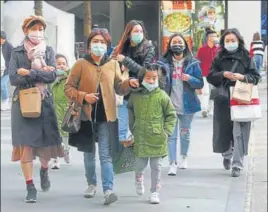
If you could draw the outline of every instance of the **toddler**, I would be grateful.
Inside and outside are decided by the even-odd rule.
[[[177,118],[175,109],[168,95],[161,89],[164,85],[164,76],[159,66],[155,64],[150,65],[150,66],[139,71],[138,76],[141,85],[137,91],[131,93],[128,103],[129,117],[129,126],[131,131],[134,136],[134,150],[136,157],[135,184],[137,194],[141,195],[145,192],[143,172],[150,161],[151,173],[151,187],[149,201],[152,204],[157,204],[160,202],[159,197],[161,166],[161,162],[163,157],[167,156],[167,140],[174,130],[175,124]]]

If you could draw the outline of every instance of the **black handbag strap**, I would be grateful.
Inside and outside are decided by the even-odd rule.
[[[235,70],[239,62],[240,61],[236,60],[232,67],[231,71],[230,72],[234,73]]]

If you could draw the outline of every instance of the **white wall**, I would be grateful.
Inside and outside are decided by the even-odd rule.
[[[69,60],[69,64],[73,64],[75,60],[74,52],[75,34],[74,28],[75,24],[74,15],[63,11],[58,9],[43,1],[43,16],[46,21],[48,26],[46,30],[46,34],[48,45],[51,45],[57,53],[61,53],[67,56]],[[21,27],[25,17],[34,14],[34,1],[9,1],[5,3],[4,10],[4,28],[7,34],[8,40],[15,46],[20,45],[23,39],[24,39],[24,35]],[[55,42],[57,38],[57,43]]]
[[[257,31],[260,32],[261,24],[261,1],[228,1],[228,28],[237,28],[240,32],[241,34],[244,38],[247,48],[249,48],[250,42],[251,42],[253,37],[253,33]]]
[[[3,25],[3,16],[4,18],[3,13],[4,1],[1,0],[1,30],[4,30]]]

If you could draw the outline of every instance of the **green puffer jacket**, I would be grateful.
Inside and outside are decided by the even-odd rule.
[[[131,131],[134,136],[134,149],[136,157],[163,157],[167,155],[167,138],[172,135],[175,125],[177,118],[175,109],[168,95],[162,90],[158,88],[149,93],[145,88],[141,88],[141,90],[137,92],[132,92],[128,101],[129,117],[129,126]]]
[[[67,137],[68,135],[68,133],[63,131],[61,128],[64,116],[69,106],[69,102],[67,97],[65,96],[64,91],[64,86],[66,82],[67,77],[69,73],[69,71],[68,71],[66,76],[57,77],[57,78],[53,84],[51,84],[51,89],[53,96],[54,105],[57,117],[60,134],[63,137]]]

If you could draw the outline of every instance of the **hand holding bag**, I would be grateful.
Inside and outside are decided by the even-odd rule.
[[[214,100],[215,101],[221,102],[228,101],[229,99],[229,91],[227,86],[226,83],[223,82],[220,86],[212,88],[211,90],[210,99]],[[230,72],[234,72],[239,62],[240,61],[236,60]]]
[[[25,89],[21,89],[19,92],[19,96],[20,106],[22,117],[29,118],[36,118],[40,117],[41,113],[42,100],[41,95],[40,89],[36,87],[32,87],[32,88]]]
[[[81,126],[81,116],[82,108],[83,107],[79,106],[73,102],[74,103],[71,103],[66,113],[65,114],[62,125],[61,127],[63,131],[70,133],[74,133],[78,132]]]
[[[82,106],[81,106],[74,102],[72,102],[69,107],[65,114],[62,125],[61,127],[63,131],[70,133],[78,133],[80,129],[81,125],[81,120]],[[96,70],[100,72],[100,74],[97,85],[97,91],[99,86],[102,73],[100,69]]]
[[[232,93],[231,94],[233,100],[237,100],[237,101],[242,103],[249,104],[251,103],[253,87],[253,85],[252,83],[248,83],[248,80],[246,76],[245,77],[247,82],[245,83],[238,80],[237,80],[234,88]]]

